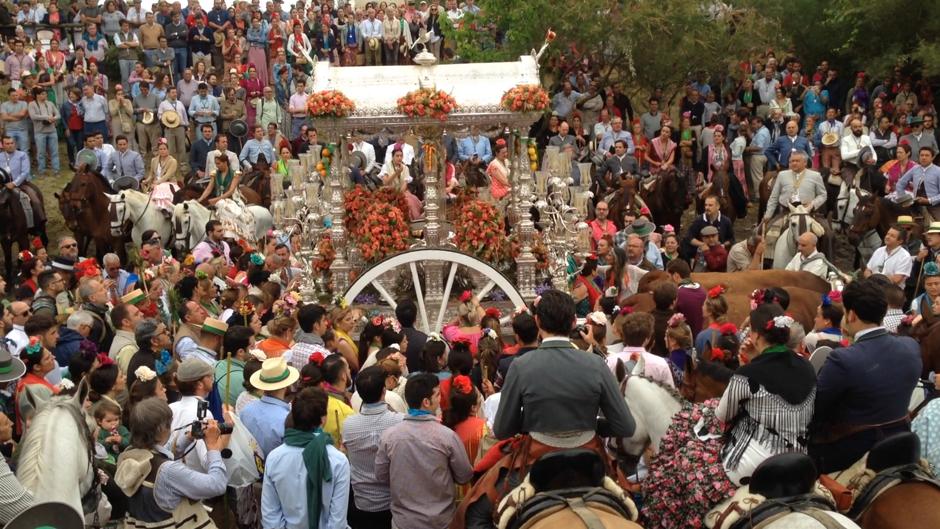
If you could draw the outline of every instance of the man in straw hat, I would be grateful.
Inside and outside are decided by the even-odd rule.
[[[265,359],[260,370],[250,376],[250,382],[253,387],[264,392],[262,398],[246,406],[240,415],[243,424],[255,438],[260,448],[266,456],[284,442],[284,423],[290,411],[288,396],[291,385],[300,378],[299,370],[289,365],[283,357]],[[324,402],[322,416],[326,414],[326,402]]]
[[[262,493],[262,522],[265,527],[277,527],[285,522],[288,527],[346,527],[351,473],[348,458],[334,446],[331,437],[322,431],[321,424],[326,411],[328,397],[322,388],[307,388],[297,396],[290,411],[293,427],[286,430],[283,445],[277,447],[269,454],[265,462],[265,476]]]
[[[935,221],[930,223],[928,228],[925,233],[926,245],[922,247],[916,257],[916,260],[920,263],[934,261],[940,264],[940,221]]]
[[[199,359],[214,368],[220,352],[224,334],[229,329],[226,323],[214,318],[208,317],[203,321],[199,337],[199,343],[193,351],[191,351],[187,358],[180,357],[184,360],[191,358]]]
[[[167,91],[166,99],[158,106],[158,118],[164,126],[164,136],[167,140],[171,156],[179,163],[182,174],[187,174],[189,169],[186,142],[186,137],[189,126],[189,121],[187,111],[184,105],[178,98],[178,89],[172,85]]]

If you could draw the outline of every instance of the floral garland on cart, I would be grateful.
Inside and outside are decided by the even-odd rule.
[[[408,117],[417,118],[429,117],[442,121],[446,121],[448,115],[459,108],[456,101],[451,95],[443,91],[429,88],[423,88],[410,92],[397,100],[397,110]]]

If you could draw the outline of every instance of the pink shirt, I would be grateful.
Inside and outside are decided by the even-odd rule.
[[[595,244],[605,235],[609,235],[612,237],[616,235],[617,231],[615,224],[611,220],[606,220],[606,224],[603,228],[595,218],[594,220],[590,221],[589,225],[592,231],[592,238]]]
[[[671,387],[675,387],[671,371],[665,358],[660,357],[648,352],[641,347],[633,347],[625,346],[621,352],[613,353],[609,354],[606,359],[607,365],[615,373],[618,359],[625,364],[630,361],[633,354],[643,354],[645,365],[644,376],[667,385]]]

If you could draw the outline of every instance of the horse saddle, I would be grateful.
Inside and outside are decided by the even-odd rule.
[[[556,516],[565,516],[564,511],[571,513],[566,517],[564,525],[574,528],[583,527],[587,529],[602,529],[620,527],[636,527],[631,521],[637,518],[636,508],[630,499],[616,494],[603,488],[569,488],[555,491],[551,493],[539,493],[525,502],[508,518],[500,519],[499,529],[525,529],[543,527],[540,523]],[[557,527],[552,522],[545,527]],[[581,524],[569,526],[572,522]]]
[[[768,499],[774,499],[798,496],[808,494],[813,490],[818,474],[816,467],[811,458],[805,454],[793,452],[776,455],[766,460],[757,467],[750,479],[749,488],[752,493],[759,494]]]
[[[909,432],[902,432],[886,438],[876,443],[869,452],[866,467],[876,472],[881,472],[892,467],[919,463],[921,454],[920,441],[916,434]]]
[[[562,488],[581,487],[597,487],[602,484],[605,474],[605,466],[599,455],[595,451],[584,449],[578,449],[554,452],[544,455],[535,462],[530,469],[529,480],[537,492],[544,492]]]
[[[140,186],[140,182],[135,178],[131,176],[120,176],[113,181],[111,185],[112,189],[117,193],[128,189],[139,190]]]

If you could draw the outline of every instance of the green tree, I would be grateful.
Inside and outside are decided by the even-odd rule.
[[[669,100],[678,94],[694,71],[703,70],[722,77],[730,71],[729,61],[747,58],[779,42],[776,31],[772,31],[773,22],[756,7],[705,9],[701,3],[678,0],[581,0],[571,3],[560,3],[556,0],[531,0],[524,2],[507,2],[503,0],[479,0],[481,16],[466,16],[450,33],[456,37],[456,53],[461,59],[469,62],[511,60],[540,46],[549,27],[556,32],[557,38],[542,59],[543,72],[548,82],[563,60],[589,55],[605,79],[624,83],[633,92],[649,92],[660,86]]]

